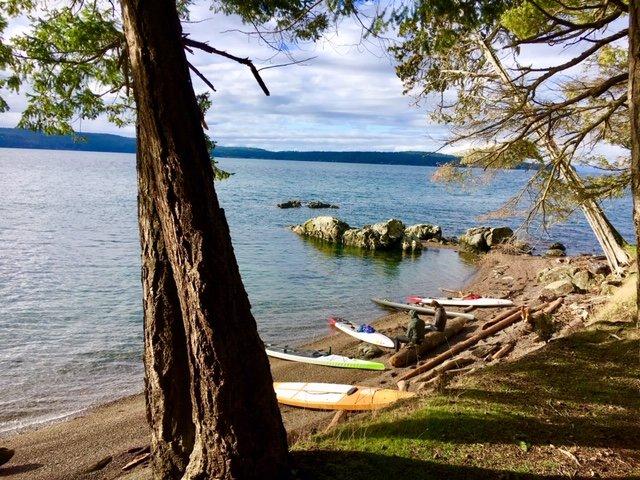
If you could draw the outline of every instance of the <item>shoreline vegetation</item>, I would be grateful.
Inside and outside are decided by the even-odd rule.
[[[558,258],[511,254],[498,247],[478,259],[478,271],[463,290],[486,296],[511,298],[516,305],[534,305],[553,298],[563,299],[561,308],[539,325],[519,321],[482,341],[461,356],[463,367],[435,376],[432,382],[408,382],[403,387],[420,395],[381,412],[336,415],[332,412],[307,410],[281,406],[296,469],[304,479],[345,478],[363,479],[392,478],[400,470],[417,478],[509,478],[525,473],[534,479],[571,475],[615,478],[640,473],[640,432],[633,426],[640,410],[637,394],[640,367],[637,363],[638,332],[631,318],[634,273],[624,283],[607,278],[603,258],[587,255]],[[0,475],[17,479],[150,478],[151,472],[145,456],[150,435],[144,413],[144,396],[139,394],[87,410],[71,419],[3,436],[2,444],[17,450],[14,459],[0,469]],[[398,388],[399,379],[457,343],[467,339],[502,312],[497,309],[475,310],[476,320],[466,323],[463,330],[414,364],[381,372],[330,368],[270,359],[274,381],[318,381]],[[305,346],[354,357],[361,356],[360,342],[338,332]],[[377,330],[391,337],[403,332],[408,316],[394,311],[371,320]],[[389,365],[391,351],[375,359]],[[560,282],[564,285],[552,292],[548,285]]]

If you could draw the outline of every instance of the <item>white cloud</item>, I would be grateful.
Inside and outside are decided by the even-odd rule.
[[[361,29],[355,21],[343,20],[338,30],[316,44],[299,45],[293,52],[296,58],[317,57],[302,64],[264,70],[262,75],[271,93],[270,98],[264,95],[247,67],[221,57],[198,52],[188,59],[216,86],[217,92],[212,94],[213,106],[207,117],[212,136],[220,145],[249,146],[273,149],[328,150],[433,150],[439,148],[444,131],[442,126],[429,125],[425,108],[412,106],[412,99],[402,95],[402,86],[395,74],[392,62],[383,48],[374,44],[359,44]],[[290,61],[283,55],[274,57],[274,51],[262,42],[234,30],[249,30],[238,18],[214,14],[205,8],[196,8],[192,20],[209,19],[198,23],[186,23],[183,28],[196,40],[207,41],[217,48],[239,56],[252,58],[259,68]],[[15,126],[25,103],[24,96],[6,95],[12,112],[0,114],[0,126]],[[133,136],[135,131],[133,127],[119,129],[102,119],[75,125],[83,131],[106,132]],[[207,91],[206,85],[194,75],[194,85],[197,92]]]

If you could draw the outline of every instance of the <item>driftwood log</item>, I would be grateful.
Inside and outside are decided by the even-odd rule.
[[[428,371],[461,352],[476,344],[481,340],[490,336],[506,328],[522,318],[521,312],[517,312],[486,329],[457,344],[452,348],[446,351],[420,366],[398,378],[398,380],[406,380]],[[533,314],[533,318],[546,314],[552,313],[563,303],[563,298],[559,298],[553,302],[535,307],[536,313]]]
[[[504,357],[510,353],[514,348],[515,346],[515,342],[510,342],[506,344],[501,348],[501,349],[491,356],[490,360],[496,360]]]
[[[517,306],[507,310],[501,313],[492,319],[488,320],[482,327],[483,330],[486,329],[502,320],[520,311],[521,307]]]
[[[457,317],[448,321],[444,332],[431,332],[425,335],[423,341],[419,346],[413,345],[408,345],[391,357],[389,361],[393,367],[403,367],[415,362],[419,358],[435,348],[446,340],[459,333],[464,327],[467,321],[463,318]]]
[[[421,382],[426,382],[437,376],[442,374],[450,370],[459,369],[467,366],[476,361],[476,359],[471,357],[464,357],[460,358],[454,359],[448,361],[437,367],[432,369],[420,377],[416,378],[416,381]]]

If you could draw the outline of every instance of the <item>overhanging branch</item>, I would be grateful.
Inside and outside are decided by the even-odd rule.
[[[265,94],[269,97],[270,93],[258,70],[250,59],[236,56],[210,46],[206,43],[190,39],[183,35],[183,42],[185,46],[195,48],[205,52],[217,55],[227,58],[241,64],[248,66],[257,82]]]

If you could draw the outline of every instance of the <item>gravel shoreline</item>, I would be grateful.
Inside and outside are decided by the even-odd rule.
[[[144,397],[141,393],[90,409],[68,420],[34,429],[22,430],[13,435],[0,439],[0,445],[16,449],[16,455],[10,463],[0,469],[0,475],[14,479],[49,480],[59,479],[70,480],[78,478],[104,479],[111,478],[148,478],[148,467],[138,467],[124,477],[121,467],[131,459],[133,449],[146,446],[149,442],[149,432],[145,417]],[[534,302],[543,286],[536,281],[537,273],[544,268],[558,264],[559,260],[539,257],[510,255],[497,252],[480,257],[477,272],[464,288],[479,294],[498,297],[508,296],[519,304]],[[275,381],[302,381],[359,384],[396,388],[396,379],[411,368],[391,368],[382,372],[332,368],[271,359],[271,369]],[[334,412],[314,411],[282,406],[281,410],[290,443],[326,428]],[[333,352],[349,356],[357,356],[359,342],[348,335],[337,332],[304,345],[314,349],[327,349],[331,346]],[[381,310],[381,316],[372,320],[378,330],[390,336],[396,335],[404,330],[408,318],[405,312],[385,314]],[[529,350],[543,347],[531,335],[522,337],[522,326],[517,324],[500,333],[504,338],[520,338],[518,347],[510,356],[510,360],[526,355]],[[498,309],[475,310],[476,320],[469,322],[460,336],[466,335],[495,314]],[[112,457],[107,466],[95,472],[87,473],[91,466],[108,457]],[[559,314],[559,321],[567,323],[572,319],[564,308]],[[389,365],[388,361],[391,351],[376,360]],[[376,415],[375,411],[357,415]],[[574,261],[568,257],[561,262]],[[447,348],[442,346],[436,353]]]

